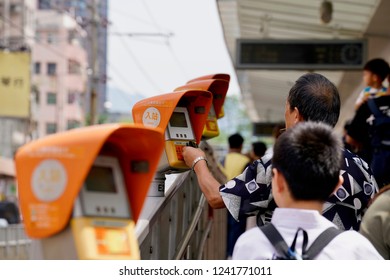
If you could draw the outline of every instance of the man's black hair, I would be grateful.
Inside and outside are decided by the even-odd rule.
[[[243,144],[244,140],[244,138],[238,133],[236,133],[229,136],[228,140],[229,144],[229,148],[241,148]]]
[[[305,121],[324,122],[333,127],[335,126],[338,120],[340,112],[340,97],[336,86],[325,77],[317,73],[307,73],[299,78],[290,90],[289,94],[287,99],[290,105],[290,110],[294,110],[295,106],[299,111],[299,112]]]
[[[260,141],[252,143],[252,145],[253,151],[256,156],[261,157],[264,155],[267,149],[267,147],[265,143],[261,141]]]
[[[376,75],[383,81],[386,79],[389,74],[390,70],[389,64],[383,59],[379,58],[375,58],[375,59],[370,60],[365,64],[364,69],[365,70],[370,72]]]
[[[273,168],[275,168],[284,175],[292,195],[296,200],[309,200],[326,201],[335,189],[339,179],[342,156],[342,145],[339,137],[333,132],[331,127],[325,123],[305,122],[300,122],[282,134],[275,143],[272,161]]]

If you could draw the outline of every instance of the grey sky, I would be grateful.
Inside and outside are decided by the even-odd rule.
[[[173,91],[177,87],[183,85],[189,80],[200,76],[217,73],[228,73],[233,77],[228,94],[237,94],[239,90],[236,79],[233,75],[233,67],[224,43],[222,30],[215,1],[207,0],[134,0],[129,1],[117,0],[109,0],[109,19],[111,23],[109,28],[108,59],[109,86],[118,88],[131,94],[136,92],[148,97]]]

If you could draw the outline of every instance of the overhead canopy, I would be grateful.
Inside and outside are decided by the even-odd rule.
[[[390,10],[390,1],[378,0],[335,0],[331,1],[333,8],[332,19],[328,24],[322,23],[320,17],[320,7],[324,0],[219,0],[217,3],[225,39],[227,47],[233,62],[236,66],[236,39],[245,39],[320,40],[367,39],[368,45],[368,51],[367,60],[378,56],[390,60],[390,47],[388,26],[390,26],[390,18],[388,14]],[[243,101],[252,122],[277,122],[283,120],[285,99],[289,90],[297,78],[308,71],[302,70],[272,70],[268,69],[256,70],[236,69],[237,76],[241,91]],[[338,127],[342,127],[345,120],[353,116],[353,105],[357,93],[362,87],[362,70],[352,70],[322,71],[310,70],[323,74],[336,84],[341,94],[342,108]]]

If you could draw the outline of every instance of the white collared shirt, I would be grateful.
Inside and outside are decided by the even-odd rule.
[[[305,229],[308,234],[308,249],[315,239],[326,229],[330,227],[336,227],[334,224],[322,216],[318,211],[287,208],[276,208],[272,218],[272,222],[290,247],[298,227]],[[330,259],[341,260],[355,260],[360,259],[364,260],[375,259],[383,259],[372,245],[364,236],[353,230],[349,230],[342,233],[337,236],[319,253],[315,259],[330,260]],[[272,259],[276,252],[273,246],[259,228],[255,227],[242,234],[238,239],[234,248],[232,259],[243,259],[247,260],[252,259]],[[302,241],[302,234],[297,238],[296,250],[301,255]]]

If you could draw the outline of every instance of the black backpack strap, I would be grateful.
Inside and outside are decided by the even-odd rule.
[[[367,102],[369,108],[371,112],[375,118],[373,122],[373,126],[371,126],[370,130],[371,146],[377,149],[379,148],[389,150],[390,146],[388,143],[390,140],[390,117],[380,111],[380,110],[374,99],[368,99]]]
[[[380,110],[375,102],[375,99],[372,98],[367,100],[367,103],[370,110],[373,114],[375,118],[374,123],[374,125],[378,125],[386,124],[390,123],[390,117],[385,114],[381,111]]]
[[[303,254],[302,259],[307,260],[311,260],[315,258],[328,244],[331,241],[338,235],[343,232],[343,231],[334,227],[331,227],[322,232],[314,241],[308,250],[306,250],[307,242],[308,239],[306,231],[298,227],[291,249],[287,244],[279,232],[271,222],[263,226],[259,226],[259,228],[265,235],[274,247],[280,259],[297,259],[295,253],[295,244],[299,231],[303,231],[303,237],[304,237],[302,250]]]
[[[279,256],[286,259],[290,259],[291,258],[288,252],[289,252],[289,248],[287,244],[279,232],[272,223],[268,223],[268,224],[259,227],[259,228],[265,235],[274,247],[276,251]]]
[[[289,250],[289,254],[294,254],[292,255],[296,256],[296,250],[295,249],[296,243],[298,236],[299,232],[302,232],[303,237],[302,244],[302,255],[305,256],[307,251],[306,249],[308,244],[308,235],[306,231],[303,228],[299,227],[296,232],[295,236]],[[294,257],[296,258],[298,257]]]
[[[324,231],[318,236],[310,247],[306,252],[304,256],[302,257],[305,259],[314,259],[323,249],[323,248],[339,234],[343,232],[343,231],[334,227],[330,227]]]
[[[374,99],[372,98],[371,98],[367,100],[367,104],[371,112],[374,114],[375,118],[379,118],[378,119],[383,115],[382,112],[381,112],[376,104]]]

